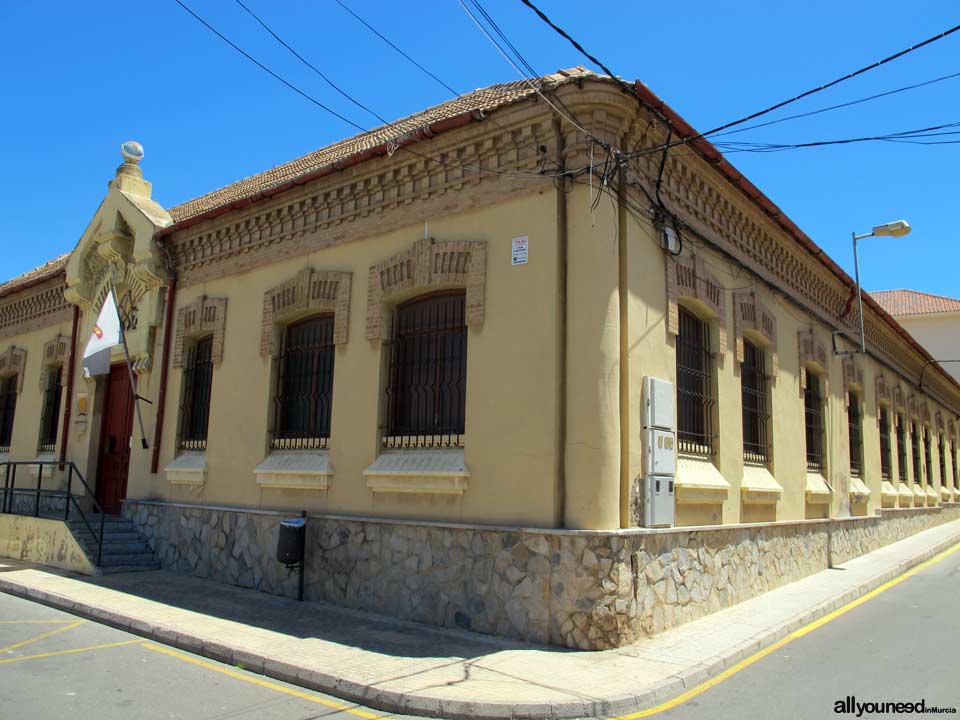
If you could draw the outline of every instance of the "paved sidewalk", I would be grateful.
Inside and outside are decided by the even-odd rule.
[[[319,603],[304,603],[187,576],[160,571],[89,578],[9,560],[0,560],[0,591],[29,598],[231,664],[386,711],[449,718],[562,718],[623,716],[655,705],[691,688],[781,638],[960,541],[960,520],[923,532],[842,565],[843,570],[828,570],[625,648],[599,652],[568,651],[390,619]]]

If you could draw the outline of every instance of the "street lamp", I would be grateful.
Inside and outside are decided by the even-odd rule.
[[[907,235],[912,229],[908,222],[904,220],[898,220],[874,227],[872,231],[862,234],[852,233],[855,268],[855,276],[857,289],[860,331],[860,352],[865,353],[864,319],[862,305],[862,290],[860,285],[857,241],[873,236],[880,236],[901,237]]]

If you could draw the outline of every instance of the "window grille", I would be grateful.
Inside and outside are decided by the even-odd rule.
[[[39,443],[39,452],[54,452],[56,444],[62,393],[62,366],[48,367],[47,381],[44,393]]]
[[[960,490],[960,467],[958,467],[958,459],[956,443],[954,439],[951,443],[951,456],[953,469],[954,489]]]
[[[285,332],[279,360],[277,390],[275,398],[275,419],[272,445],[273,449],[314,449],[327,447],[330,433],[335,347],[333,343],[333,315],[326,315],[311,318],[288,326]]]
[[[748,462],[765,463],[769,461],[769,423],[770,419],[767,394],[768,381],[764,371],[764,353],[761,348],[744,339],[744,360],[741,366],[742,406],[743,424],[743,444],[744,460]]]
[[[930,440],[930,435],[929,428],[924,427],[923,432],[924,443],[925,477],[926,484],[931,485],[933,484],[932,460],[932,450]]]
[[[418,298],[396,307],[386,395],[386,424],[383,440],[384,447],[448,447],[462,444],[465,427],[466,377],[467,367],[467,329],[465,319],[465,292],[457,291]]]
[[[681,307],[679,311],[679,330],[676,342],[678,426],[678,448],[680,452],[701,455],[710,455],[713,451],[713,424],[712,359],[709,349],[709,325]]]
[[[879,413],[879,426],[881,461],[881,476],[883,480],[891,480],[892,476],[891,459],[890,429],[889,425],[890,421],[890,411],[884,408],[880,408]]]
[[[807,381],[804,396],[806,452],[808,470],[822,473],[824,469],[824,433],[823,400],[821,386],[822,381],[820,377],[812,372],[807,371]]]
[[[0,452],[9,452],[11,443],[13,426],[17,399],[17,376],[13,375],[0,382]]]
[[[850,461],[850,471],[853,476],[862,477],[863,469],[862,434],[862,419],[860,399],[856,393],[850,392],[848,396],[848,434]]]
[[[181,428],[179,446],[180,450],[206,450],[213,368],[211,359],[212,337],[207,337],[188,348],[183,368],[183,382],[182,401],[180,409],[181,419]]]
[[[903,483],[907,483],[909,478],[907,468],[906,426],[902,415],[897,418],[896,432],[898,467],[898,473],[899,481]]]
[[[941,434],[938,439],[938,454],[939,468],[942,487],[949,487],[949,480],[946,473],[945,454],[945,444],[943,435]]]
[[[914,483],[919,484],[923,483],[920,447],[920,441],[921,437],[917,426],[914,422],[911,427],[912,456],[914,472]]]

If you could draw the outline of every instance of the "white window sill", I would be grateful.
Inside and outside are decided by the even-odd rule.
[[[261,488],[268,489],[317,490],[323,491],[328,490],[333,473],[327,448],[318,450],[274,450],[267,457],[254,471],[257,483]]]
[[[910,486],[903,482],[898,483],[898,496],[901,502],[907,505],[913,505],[914,494]]]
[[[926,494],[923,488],[917,483],[912,484],[912,493],[914,500],[914,506],[924,506],[926,503]]]
[[[411,449],[384,450],[364,472],[368,489],[375,493],[450,494],[461,495],[466,491],[470,474],[465,464],[463,448],[443,449]]]
[[[936,505],[939,499],[936,490],[929,484],[925,486],[925,492],[927,500],[927,505]]]
[[[744,504],[775,504],[780,500],[783,489],[765,466],[745,465],[741,488],[741,497]]]
[[[953,498],[954,493],[949,487],[945,486],[941,486],[941,502],[951,502]]]
[[[168,482],[172,485],[201,486],[205,484],[207,466],[204,452],[190,451],[181,454],[163,469]]]
[[[808,472],[806,476],[805,495],[807,504],[817,505],[830,503],[832,494],[828,485],[822,474],[818,473]]]
[[[677,460],[677,469],[675,481],[676,502],[690,504],[713,504],[722,503],[726,500],[730,486],[710,459],[685,456],[679,456]]]

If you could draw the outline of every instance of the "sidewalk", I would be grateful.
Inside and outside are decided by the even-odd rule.
[[[828,570],[623,649],[598,652],[577,652],[411,623],[317,603],[304,603],[187,576],[159,571],[89,578],[11,560],[0,560],[0,591],[34,600],[212,658],[389,712],[449,718],[561,718],[622,716],[656,705],[691,688],[801,627],[960,541],[960,520],[923,532],[842,565],[843,570]]]

